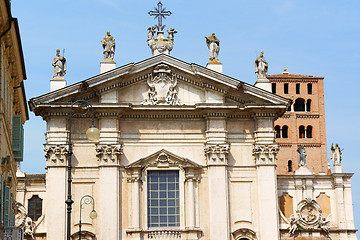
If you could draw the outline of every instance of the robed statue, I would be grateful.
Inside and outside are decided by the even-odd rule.
[[[109,31],[107,31],[107,34],[103,37],[105,38],[101,41],[103,48],[104,61],[105,60],[113,60],[115,52],[115,40],[113,36],[112,35],[111,36]]]
[[[298,165],[299,167],[304,166],[306,166],[306,158],[307,154],[304,147],[303,146],[299,146],[297,150],[297,151],[299,154],[299,161]]]
[[[260,55],[255,61],[255,74],[256,74],[258,79],[266,79],[266,78],[268,74],[268,64],[265,59],[263,55],[263,50],[262,50]]]
[[[213,34],[204,38],[206,38],[206,43],[209,49],[209,62],[219,62],[219,60],[217,58],[219,53],[220,47],[220,41],[215,35],[215,33],[211,33]]]
[[[56,55],[53,60],[52,65],[54,68],[53,76],[54,78],[58,77],[62,78],[66,73],[66,60],[64,56],[60,56],[60,51],[58,48],[56,51]]]

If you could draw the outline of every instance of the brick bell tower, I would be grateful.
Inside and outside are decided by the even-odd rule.
[[[309,170],[317,175],[326,174],[327,170],[326,134],[325,123],[324,89],[323,82],[324,78],[308,75],[302,75],[288,74],[286,67],[282,74],[267,76],[271,83],[271,91],[276,94],[293,100],[292,104],[283,116],[276,120],[274,128],[276,132],[276,142],[280,145],[280,150],[277,157],[277,175],[290,175],[298,168],[299,156],[297,152],[298,146],[304,146],[307,154],[306,161],[306,165]]]

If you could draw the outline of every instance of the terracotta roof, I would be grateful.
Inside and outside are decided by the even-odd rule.
[[[292,74],[283,73],[283,74],[268,75],[269,78],[293,78],[297,79],[298,78],[307,78],[314,79],[323,78],[325,77],[321,77],[309,75]]]

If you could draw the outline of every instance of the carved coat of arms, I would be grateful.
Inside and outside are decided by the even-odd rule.
[[[153,105],[162,104],[166,104],[175,105],[180,103],[178,98],[177,91],[174,89],[177,84],[177,80],[175,74],[171,74],[171,71],[168,65],[164,64],[159,64],[154,68],[153,73],[147,81],[149,87],[147,99],[145,99],[144,104],[149,104]]]
[[[297,207],[296,213],[291,216],[290,219],[290,228],[289,232],[293,235],[298,228],[298,226],[300,226],[305,229],[312,229],[319,228],[324,231],[327,232],[329,227],[328,225],[330,221],[327,219],[322,217],[322,210],[319,204],[314,200],[310,198],[307,198],[301,201],[300,201]]]

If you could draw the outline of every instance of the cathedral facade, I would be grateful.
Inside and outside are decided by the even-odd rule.
[[[206,38],[210,53],[209,62],[206,67],[188,63],[170,56],[176,31],[171,28],[166,38],[159,25],[157,32],[154,27],[149,28],[148,43],[154,57],[139,62],[117,67],[113,59],[116,40],[108,32],[103,41],[104,59],[101,63],[101,74],[67,87],[64,77],[66,59],[57,54],[54,60],[54,75],[51,81],[51,92],[31,99],[28,103],[32,112],[43,118],[47,125],[45,150],[46,176],[19,174],[18,200],[26,209],[38,204],[33,223],[25,229],[27,238],[63,240],[69,232],[71,239],[119,239],[198,239],[211,240],[226,239],[230,240],[325,239],[356,239],[353,218],[350,175],[343,173],[341,167],[341,151],[337,145],[333,147],[334,173],[321,173],[323,168],[316,172],[309,168],[306,159],[307,146],[297,146],[296,161],[300,156],[299,166],[290,173],[277,172],[279,145],[276,141],[277,131],[275,122],[291,107],[292,101],[271,92],[271,83],[267,76],[267,64],[262,53],[256,61],[256,72],[258,80],[255,86],[222,74],[222,65],[218,58],[220,40],[213,34]],[[86,133],[89,126],[96,126],[100,130],[98,139],[87,140]]]

